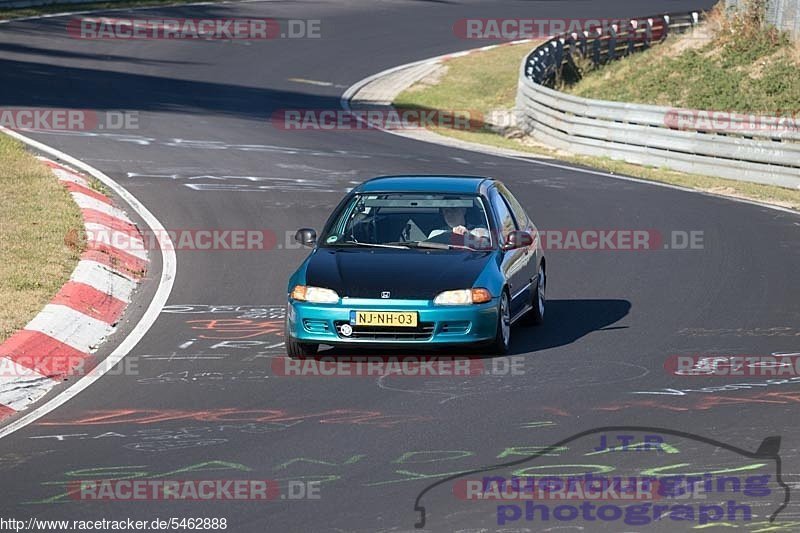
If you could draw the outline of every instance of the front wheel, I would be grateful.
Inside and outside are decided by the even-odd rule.
[[[508,295],[506,291],[502,291],[498,312],[498,318],[496,336],[490,347],[491,351],[495,354],[502,355],[508,352],[510,344],[511,328],[510,308]]]
[[[285,338],[285,344],[288,357],[297,358],[306,357],[315,355],[318,351],[319,344],[303,343],[297,342],[294,338],[289,335],[288,327],[287,327],[284,334]]]

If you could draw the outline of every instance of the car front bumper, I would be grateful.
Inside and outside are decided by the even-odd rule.
[[[438,346],[478,344],[495,339],[498,317],[498,299],[486,303],[463,306],[435,306],[429,300],[396,300],[347,298],[336,304],[317,304],[290,299],[287,308],[287,333],[299,342],[335,345],[367,346],[384,345],[393,346],[416,345]],[[350,323],[351,311],[412,311],[418,313],[418,328],[370,328],[354,326],[352,336],[344,336],[339,329],[343,323]]]

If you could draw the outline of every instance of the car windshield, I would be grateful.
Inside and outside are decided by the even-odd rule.
[[[482,200],[477,196],[468,196],[436,194],[384,193],[356,195],[339,211],[320,240],[321,246],[329,247],[348,246],[404,248],[453,249],[462,250],[484,250],[493,246],[486,212]]]

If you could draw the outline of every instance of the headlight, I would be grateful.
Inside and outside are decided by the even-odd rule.
[[[492,298],[490,292],[484,288],[469,289],[445,291],[436,296],[434,300],[434,305],[466,305],[490,302]]]
[[[339,295],[334,291],[330,289],[310,286],[296,285],[292,291],[290,296],[292,299],[314,303],[337,303],[339,300]]]

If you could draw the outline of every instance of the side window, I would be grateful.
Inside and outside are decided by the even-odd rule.
[[[507,237],[510,232],[518,229],[511,212],[505,201],[495,188],[490,192],[490,198],[493,210],[500,225],[501,242],[505,242]]]
[[[520,204],[507,188],[501,185],[498,185],[498,189],[501,195],[510,207],[518,224],[519,227],[523,229],[528,226],[528,218],[524,210]]]

